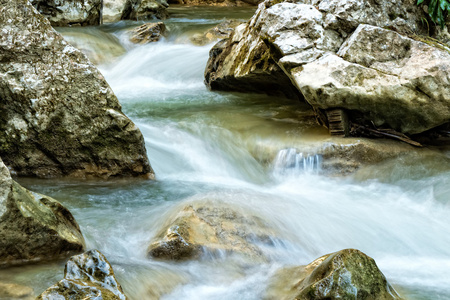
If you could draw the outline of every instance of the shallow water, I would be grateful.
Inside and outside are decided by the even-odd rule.
[[[67,206],[76,218],[87,241],[87,248],[98,248],[110,261],[119,280],[130,299],[262,299],[271,276],[281,267],[306,264],[324,254],[347,248],[357,248],[375,259],[379,267],[401,295],[408,299],[450,299],[450,177],[450,152],[408,156],[364,168],[354,175],[343,177],[326,176],[320,172],[320,158],[309,152],[299,156],[303,149],[313,149],[329,143],[327,131],[316,124],[307,105],[267,96],[209,92],[203,84],[203,72],[211,45],[197,47],[180,38],[194,30],[202,30],[219,22],[230,13],[218,8],[196,10],[175,8],[167,27],[176,28],[166,40],[153,44],[137,47],[127,43],[125,29],[133,26],[132,22],[89,28],[90,38],[68,29],[79,43],[100,42],[105,38],[126,53],[121,56],[115,54],[104,60],[100,68],[123,105],[123,110],[140,128],[145,138],[148,153],[157,181],[147,181],[126,179],[103,182],[94,181],[42,180],[20,179],[20,183],[30,189],[54,197]],[[190,262],[163,262],[146,258],[147,247],[169,217],[186,204],[200,201],[227,202],[246,216],[259,216],[274,233],[273,241],[262,248],[266,262],[221,253]],[[63,277],[63,262],[0,270],[0,279],[32,286],[38,294]],[[297,149],[298,164],[283,160],[293,148]],[[241,18],[252,14],[244,10]],[[303,161],[309,155],[315,159]]]

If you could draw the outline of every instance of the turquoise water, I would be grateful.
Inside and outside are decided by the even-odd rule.
[[[405,156],[373,166],[364,167],[353,176],[328,176],[320,172],[320,160],[311,168],[290,167],[289,172],[283,172],[284,165],[277,160],[284,149],[295,148],[300,153],[305,149],[318,149],[330,141],[326,130],[315,124],[314,118],[307,105],[269,96],[210,92],[203,85],[203,72],[211,45],[195,46],[189,43],[189,34],[204,30],[236,12],[215,8],[199,10],[175,8],[167,24],[172,31],[168,38],[158,43],[138,47],[127,43],[125,29],[137,24],[127,22],[100,27],[62,30],[64,35],[70,35],[81,45],[102,43],[106,39],[111,42],[111,53],[99,54],[100,68],[121,102],[125,113],[139,126],[145,138],[149,158],[156,173],[156,181],[135,180],[87,181],[19,179],[20,183],[30,189],[54,197],[70,209],[78,222],[87,242],[87,247],[99,249],[111,262],[119,281],[130,299],[263,299],[272,274],[284,266],[307,264],[319,256],[346,248],[356,248],[373,257],[391,284],[407,299],[450,299],[450,151],[437,151],[422,155]],[[227,202],[245,215],[261,217],[276,235],[271,245],[262,249],[268,260],[263,262],[230,255],[213,256],[188,262],[164,262],[146,258],[147,247],[169,217],[186,204],[200,201]],[[37,294],[63,277],[64,262],[0,270],[0,279],[32,286]],[[243,10],[240,18],[251,16],[251,11]]]

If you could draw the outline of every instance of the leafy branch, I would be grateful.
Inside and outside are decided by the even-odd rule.
[[[425,3],[428,7],[428,13],[432,20],[437,24],[444,28],[445,24],[445,17],[448,11],[450,11],[450,0],[418,0],[417,5],[423,4],[425,1]]]

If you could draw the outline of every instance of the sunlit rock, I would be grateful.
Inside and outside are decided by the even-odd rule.
[[[60,281],[56,284],[50,287],[39,296],[36,300],[67,299],[99,299],[126,300],[127,298],[123,292],[122,288],[115,277],[114,272],[106,257],[97,250],[91,250],[81,254],[70,258],[66,264],[64,274],[64,279]]]
[[[304,266],[283,269],[276,273],[266,295],[265,299],[290,300],[348,299],[367,300],[386,300],[401,299],[397,293],[387,281],[385,277],[379,269],[373,259],[358,250],[350,249],[346,249],[320,257],[308,265]]]
[[[131,30],[130,31],[130,41],[136,44],[145,44],[158,41],[166,35],[166,27],[162,21],[157,23],[147,23],[140,26]]]
[[[5,163],[19,175],[45,177],[65,176],[78,177],[145,176],[153,177],[153,172],[149,164],[142,134],[132,121],[122,113],[120,104],[103,76],[80,51],[70,45],[51,27],[50,23],[25,0],[10,1],[0,0],[0,25],[2,32],[0,37],[0,112],[0,154]]]
[[[71,0],[30,0],[31,4],[43,15],[48,19],[53,26],[64,26],[79,25],[83,26],[92,25],[98,25],[101,23],[102,5],[103,0],[79,0],[75,1]]]
[[[71,213],[57,201],[47,196],[32,192],[24,188],[12,180],[8,169],[0,159],[0,266],[5,266],[46,260],[59,259],[83,251],[85,243],[79,227]]]
[[[181,260],[197,258],[204,254],[220,255],[228,253],[230,254],[235,253],[258,259],[264,259],[262,252],[258,244],[270,244],[272,233],[265,222],[261,219],[255,216],[245,214],[234,208],[219,201],[196,201],[183,207],[179,210],[171,217],[158,235],[148,249],[148,255],[155,258],[164,259]]]
[[[347,40],[336,54],[327,54],[316,60],[291,71],[296,84],[308,102],[315,108],[326,109],[339,107],[361,114],[377,126],[389,125],[389,127],[408,134],[417,134],[446,123],[450,121],[450,49],[441,49],[403,36],[393,31],[367,25],[360,25],[356,31]]]
[[[425,14],[412,0],[396,1],[370,2],[358,0],[346,1],[313,0],[279,2],[267,0],[259,6],[258,10],[246,26],[237,26],[234,33],[228,40],[219,42],[211,51],[209,61],[205,71],[205,82],[212,89],[224,90],[255,91],[272,92],[283,88],[264,84],[274,74],[273,82],[286,79],[286,85],[290,86],[292,82],[299,93],[313,108],[324,125],[331,125],[325,112],[335,109],[344,110],[348,115],[349,123],[361,125],[372,129],[387,128],[410,135],[420,133],[450,122],[448,68],[450,49],[444,45],[422,38],[411,39],[407,37],[427,33],[421,18]],[[359,135],[358,130],[346,130],[344,134]],[[279,67],[286,75],[276,75],[272,72]]]

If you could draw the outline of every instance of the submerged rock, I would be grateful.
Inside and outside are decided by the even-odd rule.
[[[121,285],[117,281],[114,275],[114,271],[104,255],[97,250],[91,250],[81,254],[70,258],[66,264],[64,274],[64,279],[60,281],[56,284],[50,287],[39,296],[36,300],[67,299],[65,300],[80,299],[97,299],[126,300],[127,298],[123,292]]]
[[[369,300],[382,300],[401,299],[397,293],[387,281],[385,277],[379,269],[373,259],[358,250],[350,249],[346,249],[320,257],[308,265],[299,267],[287,268],[282,270],[275,274],[273,282],[269,287],[267,294],[265,299],[290,300],[346,299]]]
[[[270,230],[263,220],[255,216],[251,216],[245,215],[230,206],[220,202],[214,201],[203,201],[199,202],[195,202],[184,207],[174,216],[170,219],[157,236],[152,244],[148,247],[148,256],[161,259],[182,260],[196,258],[206,252],[214,254],[217,253],[236,253],[245,255],[257,259],[264,259],[262,252],[258,244],[270,243],[272,234]]]
[[[231,35],[234,30],[233,29],[244,22],[237,20],[227,20],[223,22],[206,31],[205,33],[201,34],[200,33],[193,35],[190,39],[192,43],[202,46],[217,40],[227,38]]]
[[[12,283],[8,283],[0,282],[0,299],[10,300],[14,299],[29,300],[34,300],[35,298],[33,289],[27,286],[20,285]]]
[[[97,25],[101,24],[102,6],[102,0],[76,0],[78,1],[70,0],[30,0],[31,4],[43,15],[49,20],[52,26],[62,26],[79,25],[83,26],[92,25]]]
[[[32,192],[24,188],[12,180],[8,169],[0,159],[0,266],[19,264],[44,260],[58,259],[69,256],[84,250],[85,243],[79,227],[71,213],[57,201],[47,196]]]
[[[166,35],[166,26],[162,21],[157,23],[147,23],[140,26],[134,29],[130,30],[130,41],[136,44],[145,44],[158,41]]]
[[[25,0],[10,1],[1,0],[0,23],[3,33],[0,37],[0,110],[0,154],[7,165],[19,175],[44,177],[59,176],[86,177],[135,176],[154,176],[147,158],[143,136],[135,124],[122,113],[120,104],[102,75],[80,51],[71,46],[52,28],[47,20],[41,15]]]

